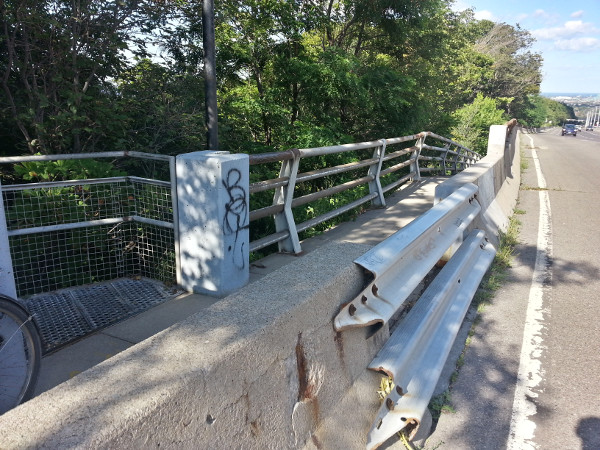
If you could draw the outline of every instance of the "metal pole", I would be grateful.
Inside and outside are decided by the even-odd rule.
[[[2,186],[0,181],[0,294],[3,294],[13,298],[17,298],[17,290],[14,275],[14,269],[13,267],[8,234],[8,229],[6,221],[6,216],[4,208],[4,197],[2,191]]]
[[[590,116],[590,112],[588,111],[586,114],[585,126],[586,130],[589,126],[590,120],[589,121]]]
[[[218,132],[217,105],[215,57],[215,38],[214,15],[214,0],[204,0],[202,12],[203,28],[204,66],[205,86],[205,107],[207,131],[207,146],[209,150],[218,150]]]

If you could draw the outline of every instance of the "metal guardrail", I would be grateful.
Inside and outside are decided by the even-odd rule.
[[[178,273],[178,217],[176,192],[175,157],[124,151],[83,154],[39,155],[0,158],[0,164],[13,164],[30,162],[128,157],[167,163],[170,182],[133,176],[125,176],[78,180],[38,182],[0,186],[0,193],[6,216],[6,228],[13,265],[17,296],[24,296],[94,281],[104,281],[125,276],[144,275],[174,284]]]
[[[373,275],[373,279],[359,295],[342,309],[334,319],[334,327],[337,331],[360,326],[371,326],[373,332],[389,320],[400,308],[417,285],[448,250],[460,244],[457,250],[400,324],[378,355],[368,367],[373,370],[382,371],[394,379],[395,388],[384,400],[369,434],[367,448],[376,448],[401,429],[408,427],[411,437],[415,434],[432,394],[448,354],[473,295],[496,253],[483,231],[473,230],[463,243],[463,237],[481,208],[476,198],[478,189],[475,184],[466,184],[409,224],[356,260],[357,264]]]
[[[476,198],[477,186],[470,184],[464,186],[419,217],[359,258],[355,262],[371,274],[374,278],[362,292],[342,309],[333,322],[337,332],[348,328],[372,325],[376,325],[374,332],[388,321],[402,305],[415,288],[435,264],[454,243],[461,238],[468,225],[481,210]]]
[[[281,152],[256,155],[250,155],[250,166],[281,162],[278,178],[256,182],[250,185],[250,195],[269,190],[274,191],[272,204],[250,211],[250,222],[274,216],[275,232],[250,242],[250,252],[278,243],[280,251],[300,253],[299,233],[369,202],[377,206],[385,206],[385,193],[412,179],[420,179],[423,173],[439,173],[445,175],[453,175],[479,160],[479,155],[454,141],[430,132],[424,132],[413,135],[352,144],[302,149],[293,149]],[[335,209],[297,224],[293,209],[362,186],[368,185],[368,193]],[[338,154],[355,151],[359,159],[355,162],[299,173],[300,162],[304,158],[311,158]],[[354,172],[354,179],[296,197],[297,187],[304,183],[349,172]],[[425,143],[428,138],[432,143]]]
[[[481,230],[473,230],[451,259],[442,269],[401,323],[369,366],[372,370],[381,371],[393,378],[395,387],[385,398],[378,412],[367,438],[367,449],[376,448],[402,429],[408,428],[409,439],[413,438],[419,427],[467,310],[476,291],[496,252]]]

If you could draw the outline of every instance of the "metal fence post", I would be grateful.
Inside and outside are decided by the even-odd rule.
[[[190,291],[217,296],[226,295],[244,286],[249,279],[249,155],[215,151],[200,151],[176,156],[177,192],[178,200],[181,278],[181,286]]]
[[[416,149],[411,157],[410,171],[415,174],[413,181],[417,181],[421,179],[420,169],[419,164],[419,158],[421,154],[424,143],[426,136],[420,136],[417,141],[415,145]]]
[[[373,159],[378,158],[377,162],[369,166],[368,175],[372,176],[375,178],[368,183],[370,194],[377,193],[377,197],[373,198],[372,203],[373,205],[378,206],[385,207],[386,203],[385,204],[384,192],[381,185],[380,178],[381,167],[386,148],[386,140],[381,138],[380,142],[383,144],[375,148],[373,155]]]
[[[455,175],[459,170],[458,166],[463,160],[462,154],[461,156],[462,147],[455,146],[456,155],[455,156],[453,162],[453,166],[452,175]],[[464,169],[464,165],[463,163],[463,167]]]
[[[17,295],[9,243],[4,203],[1,182],[0,185],[0,293],[16,299]]]
[[[174,249],[175,253],[175,269],[176,283],[180,286],[182,282],[181,277],[181,265],[179,248],[180,242],[179,233],[180,229],[179,224],[179,215],[178,208],[179,208],[177,196],[177,184],[176,161],[176,157],[170,157],[169,161],[169,165],[171,189],[171,201],[173,212]]]
[[[450,147],[450,143],[446,143],[448,144],[444,145],[444,149],[445,151],[442,157],[442,173],[444,176],[447,175],[447,170],[448,170],[447,166],[447,162],[448,154]]]
[[[295,149],[291,149],[294,153],[294,158],[289,160],[282,161],[282,166],[280,172],[280,178],[288,178],[287,186],[283,186],[275,190],[273,204],[278,205],[283,204],[284,210],[274,216],[276,232],[283,232],[287,231],[290,235],[285,239],[278,242],[279,252],[288,252],[297,254],[301,252],[301,247],[295,222],[292,210],[292,203],[300,159],[300,153]]]

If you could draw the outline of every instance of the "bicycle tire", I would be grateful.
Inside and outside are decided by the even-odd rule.
[[[39,333],[31,316],[14,300],[9,297],[0,294],[0,415],[29,399],[33,394],[39,373],[41,361],[41,341]]]

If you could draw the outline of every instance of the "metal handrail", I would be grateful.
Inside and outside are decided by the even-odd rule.
[[[343,213],[369,202],[376,206],[385,206],[384,194],[411,180],[419,180],[422,173],[441,173],[445,175],[452,175],[476,162],[480,158],[477,153],[452,140],[431,132],[422,132],[417,134],[357,143],[301,149],[290,149],[286,151],[249,155],[249,165],[254,166],[271,163],[281,163],[278,177],[251,183],[249,190],[250,194],[274,190],[273,204],[252,210],[249,217],[250,222],[272,216],[275,222],[275,232],[250,242],[250,251],[256,251],[273,244],[278,243],[280,251],[297,253],[301,252],[298,233],[331,219]],[[339,193],[365,184],[369,186],[369,193],[354,201],[296,225],[292,209],[325,198],[330,198]],[[298,173],[300,159],[373,149],[373,154],[354,162]],[[366,174],[358,176],[355,180],[310,193],[297,196],[297,185],[325,177],[359,170],[364,169]],[[408,167],[409,171],[395,180],[386,179],[382,186],[382,179]],[[410,146],[386,153],[386,148],[410,142]],[[425,144],[426,138],[432,142]],[[436,167],[428,167],[432,163]],[[402,157],[407,159],[398,161]]]
[[[112,152],[82,153],[46,155],[32,155],[22,156],[0,157],[0,163],[15,163],[39,161],[77,160],[82,159],[109,158],[130,157],[144,159],[165,161],[169,161],[175,157],[172,156],[159,154],[155,154],[133,151],[114,151]]]

